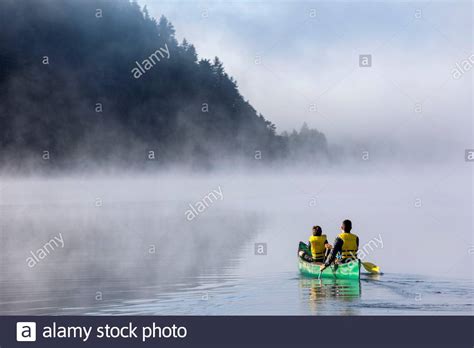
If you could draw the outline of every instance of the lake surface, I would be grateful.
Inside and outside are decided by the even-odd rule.
[[[376,277],[363,275],[360,281],[319,279],[306,278],[294,272],[269,272],[262,276],[243,277],[233,274],[208,274],[182,279],[178,282],[161,282],[157,284],[136,284],[130,289],[129,278],[117,279],[105,282],[99,279],[59,279],[54,281],[54,287],[49,284],[48,291],[41,290],[41,284],[22,282],[16,282],[8,286],[2,285],[2,302],[0,306],[2,314],[21,314],[64,315],[68,314],[87,315],[469,315],[473,315],[472,281],[437,278],[409,275],[384,274]],[[97,296],[98,283],[102,297],[97,301],[90,300]]]
[[[425,172],[418,175],[382,171],[351,174],[292,175],[286,172],[275,174],[167,175],[140,177],[86,177],[42,179],[2,178],[0,209],[1,237],[0,292],[0,314],[235,315],[473,315],[472,170],[465,167],[445,172]],[[314,224],[321,225],[331,242],[337,234],[340,223],[344,218],[351,218],[365,252],[364,259],[380,266],[385,274],[375,277],[363,274],[360,282],[310,279],[300,276],[297,269],[296,249],[300,240],[306,241]],[[206,208],[189,221],[186,211],[206,201]],[[28,258],[46,248],[45,257],[28,264]],[[61,236],[65,245],[45,245],[55,237]],[[214,190],[222,190],[223,198],[205,198]],[[266,249],[263,255],[256,252],[257,245]],[[434,251],[443,255],[442,261],[433,255]],[[369,243],[377,238],[384,242],[379,244]]]

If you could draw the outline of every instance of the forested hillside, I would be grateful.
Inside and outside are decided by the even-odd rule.
[[[223,63],[217,57],[212,60],[199,59],[195,47],[184,39],[180,44],[175,37],[175,27],[164,17],[155,19],[136,3],[125,0],[104,1],[96,0],[37,0],[33,1],[1,0],[0,5],[0,124],[0,145],[1,165],[20,165],[27,161],[41,165],[45,162],[55,168],[115,163],[130,167],[146,165],[152,160],[158,165],[169,163],[182,163],[211,169],[220,159],[233,157],[246,161],[258,159],[264,162],[308,157],[318,158],[327,156],[326,137],[320,132],[303,127],[299,133],[276,135],[276,126],[258,113],[239,91],[237,82],[225,72]]]

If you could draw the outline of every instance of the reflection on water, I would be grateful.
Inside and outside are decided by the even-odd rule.
[[[333,279],[300,278],[299,284],[303,294],[303,301],[308,302],[311,312],[316,314],[318,311],[318,304],[322,302],[324,303],[329,299],[335,299],[343,301],[351,301],[360,298],[361,294],[361,285],[359,280]]]

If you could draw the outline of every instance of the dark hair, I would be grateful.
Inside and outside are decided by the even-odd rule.
[[[312,233],[316,236],[321,236],[322,232],[322,228],[321,227],[316,225],[317,226],[313,226],[313,231],[316,230],[315,233],[315,235],[314,232]]]
[[[342,226],[345,232],[347,232],[351,231],[352,227],[352,222],[349,220],[347,219],[343,221]]]

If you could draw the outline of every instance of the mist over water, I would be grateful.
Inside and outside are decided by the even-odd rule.
[[[306,303],[314,294],[341,293],[341,284],[315,284],[298,276],[296,250],[299,240],[307,241],[313,225],[320,224],[332,243],[344,218],[351,218],[362,247],[376,237],[384,244],[370,249],[365,260],[378,264],[385,274],[379,278],[422,281],[427,276],[458,285],[462,294],[433,298],[431,304],[453,301],[450,312],[462,311],[453,304],[463,297],[471,307],[472,274],[472,170],[462,163],[439,170],[425,167],[417,172],[378,168],[353,170],[330,170],[313,173],[293,170],[196,173],[184,172],[106,176],[102,175],[52,177],[2,177],[0,215],[1,229],[0,310],[1,314],[34,313],[79,313],[216,314],[305,314],[308,310]],[[270,292],[268,287],[282,291],[302,291],[302,297],[278,306],[264,301],[257,307],[248,305],[266,297],[275,298],[279,291]],[[54,237],[61,235],[65,244],[48,250],[47,255],[30,268],[28,259]],[[369,291],[379,295],[383,288],[364,278],[358,288],[342,286],[342,293],[357,294]],[[199,202],[206,202],[206,208],[189,221],[186,212]],[[255,243],[266,243],[266,255],[255,255]],[[326,312],[320,307],[311,313],[315,314],[348,309],[340,305]],[[213,198],[208,194],[219,187],[223,197]],[[365,305],[352,314],[373,313]],[[240,296],[247,298],[239,307],[231,299]],[[412,301],[417,289],[409,284],[410,297]],[[416,311],[422,311],[423,303],[418,302]],[[162,298],[151,306],[147,301]],[[193,312],[187,305],[196,302]],[[141,300],[149,304],[136,307]],[[402,314],[411,310],[400,308]]]

